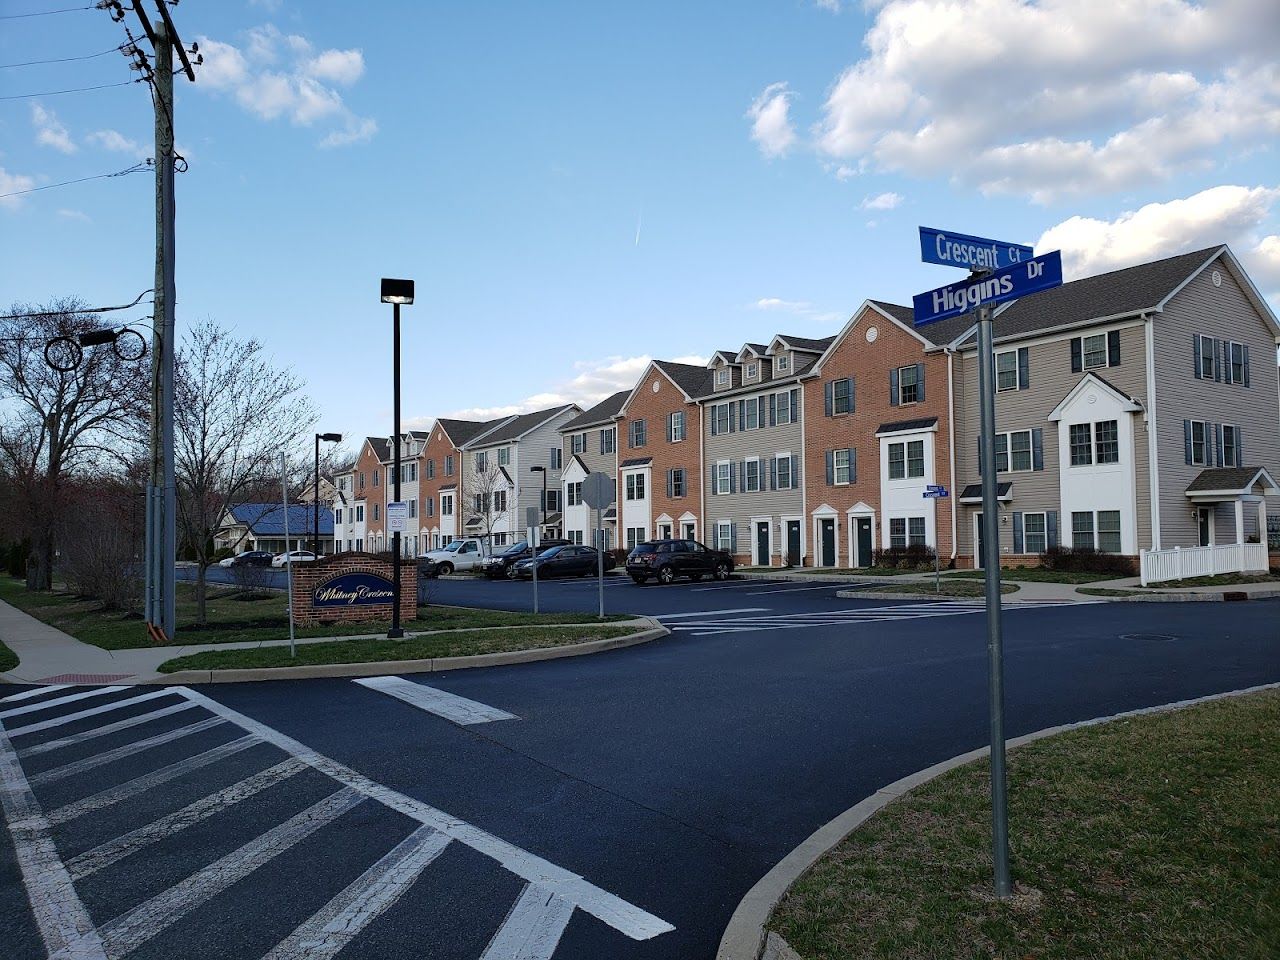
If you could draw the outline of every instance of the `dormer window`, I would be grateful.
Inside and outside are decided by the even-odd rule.
[[[756,378],[759,373],[759,362],[750,362],[746,368],[746,374],[748,378]]]
[[[729,384],[729,371],[727,367],[724,367],[717,371],[716,376],[716,382],[718,386],[723,386]]]
[[[789,358],[786,356],[780,356],[775,359],[774,364],[775,370],[780,372],[788,370],[789,364]]]

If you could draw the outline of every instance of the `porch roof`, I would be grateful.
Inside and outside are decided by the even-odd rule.
[[[1280,496],[1280,486],[1264,467],[1223,467],[1205,469],[1189,484],[1185,492],[1187,497],[1192,499],[1233,498],[1255,494],[1255,487],[1261,486],[1263,496]]]
[[[982,503],[982,487],[981,483],[966,485],[958,498],[961,503]],[[997,482],[997,500],[1003,502],[1009,502],[1012,498],[1012,482]]]

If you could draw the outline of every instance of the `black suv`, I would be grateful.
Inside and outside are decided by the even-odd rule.
[[[482,562],[479,568],[488,578],[513,578],[513,568],[517,562],[531,558],[532,554],[527,541],[521,541]],[[546,538],[541,541],[540,550],[571,544],[567,539]]]
[[[638,544],[627,556],[626,571],[638,585],[653,577],[661,583],[669,584],[679,577],[688,576],[694,583],[706,576],[721,580],[728,580],[734,569],[733,556],[725,551],[711,549],[694,540],[666,539]]]

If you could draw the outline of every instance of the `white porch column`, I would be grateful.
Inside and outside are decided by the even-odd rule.
[[[1259,539],[1264,548],[1268,546],[1267,519],[1266,501],[1265,496],[1258,500],[1257,504],[1258,512],[1258,521]]]
[[[1238,498],[1234,501],[1236,536],[1236,544],[1243,545],[1245,541],[1244,527],[1243,523],[1244,521],[1243,500]]]

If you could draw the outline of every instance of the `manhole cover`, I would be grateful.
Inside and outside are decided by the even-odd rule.
[[[1161,642],[1173,642],[1177,638],[1171,635],[1151,633],[1132,633],[1120,635],[1120,639],[1132,641]]]

